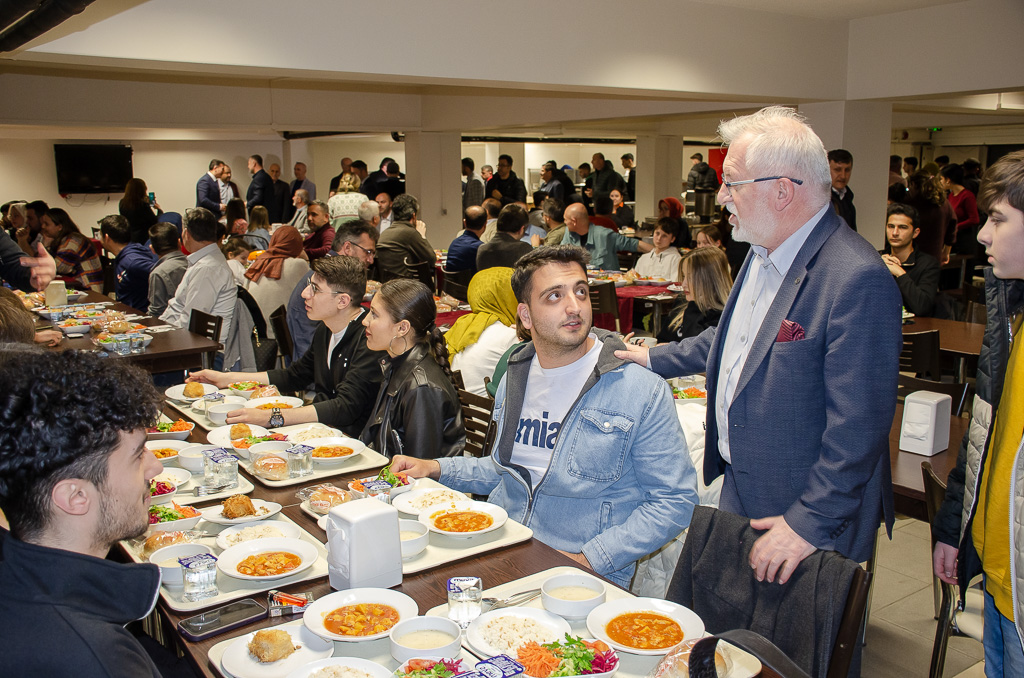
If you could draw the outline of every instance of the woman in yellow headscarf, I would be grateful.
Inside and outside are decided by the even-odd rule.
[[[482,396],[487,395],[483,379],[491,376],[498,361],[508,348],[518,341],[515,328],[517,301],[511,287],[512,269],[507,267],[492,267],[478,272],[472,279],[468,288],[468,300],[473,312],[459,318],[445,336],[452,362],[452,370],[461,370],[466,390]]]

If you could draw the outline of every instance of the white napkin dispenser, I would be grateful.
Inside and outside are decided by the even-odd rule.
[[[376,587],[387,588],[401,584],[403,577],[398,511],[392,506],[373,498],[366,498],[337,505],[330,510],[327,523],[329,580],[332,588],[338,590],[365,587]]]
[[[49,283],[44,291],[44,302],[46,306],[50,308],[60,306],[64,306],[68,304],[66,286],[64,281],[60,280],[54,280]]]
[[[906,396],[904,404],[899,450],[927,456],[932,456],[947,449],[949,445],[949,433],[952,399],[949,395],[925,391],[917,391]]]

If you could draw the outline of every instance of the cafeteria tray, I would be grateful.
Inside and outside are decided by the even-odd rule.
[[[387,636],[373,641],[355,642],[334,642],[334,657],[349,657],[365,659],[381,664],[393,672],[402,664],[393,658],[390,653],[390,640]],[[210,666],[226,678],[249,678],[245,676],[235,676],[224,669],[221,663],[222,658],[228,646],[238,637],[246,635],[253,631],[247,630],[231,638],[220,642],[210,648],[208,655]],[[465,662],[467,670],[472,668],[479,660],[463,649],[458,657]],[[285,624],[277,625],[272,628],[301,627],[303,623],[301,617]]]
[[[443,564],[484,553],[527,541],[533,536],[533,530],[509,518],[501,528],[480,536],[465,538],[456,538],[430,531],[428,545],[425,550],[416,556],[402,561],[403,576],[438,567]],[[429,478],[425,478],[417,480],[417,487],[431,487],[444,488],[445,486]],[[307,502],[302,502],[300,509],[315,520],[324,517],[310,510]],[[415,517],[399,512],[400,517],[415,520]]]
[[[300,485],[313,484],[319,480],[363,470],[379,468],[389,463],[388,458],[366,447],[358,456],[349,460],[345,460],[337,464],[318,464],[314,462],[312,474],[300,477],[277,480],[270,480],[262,478],[253,473],[253,463],[247,459],[239,459],[239,466],[252,475],[257,481],[268,487],[276,488]],[[270,430],[276,433],[288,434],[292,432],[308,428],[317,422],[308,423],[286,426]]]
[[[182,414],[195,423],[199,427],[208,432],[209,431],[220,426],[214,423],[203,413],[192,408],[192,403],[179,401],[165,397],[165,401],[169,406]],[[229,389],[220,389],[218,392],[225,395],[234,395]],[[240,410],[243,405],[239,405]]]
[[[500,600],[523,591],[540,588],[546,579],[556,575],[573,574],[591,577],[605,586],[608,601],[635,597],[632,593],[602,580],[586,570],[571,566],[559,566],[484,590],[483,595],[487,597],[494,597]],[[661,660],[663,656],[646,656],[618,651],[619,663],[615,678],[646,678]],[[730,645],[727,649],[733,662],[733,666],[726,678],[747,678],[758,675],[762,669],[760,663],[756,658],[740,649]],[[586,619],[566,618],[573,635],[588,638],[593,637],[587,628]],[[443,604],[426,611],[424,616],[447,616],[448,604]],[[521,607],[544,610],[541,598],[537,597]]]
[[[231,601],[259,594],[274,589],[279,589],[295,583],[326,577],[328,573],[327,552],[325,545],[299,525],[299,538],[313,544],[316,548],[319,557],[313,566],[293,576],[266,581],[248,581],[229,577],[218,570],[217,575],[218,595],[195,602],[188,602],[183,599],[183,590],[180,586],[172,588],[160,585],[160,596],[170,609],[179,612],[189,612],[222,605]],[[216,546],[216,535],[229,526],[200,520],[195,529],[211,533],[215,536],[201,538],[198,542],[212,547],[215,556],[223,550]],[[134,562],[144,563],[136,549],[126,541],[121,541],[122,545]],[[292,520],[279,512],[275,517],[266,520],[278,520],[295,524]]]

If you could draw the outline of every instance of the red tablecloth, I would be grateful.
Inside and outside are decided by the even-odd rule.
[[[449,326],[455,322],[460,317],[471,312],[468,310],[454,310],[454,311],[438,313],[436,319],[435,323],[437,327]]]
[[[632,331],[633,313],[633,298],[664,293],[667,288],[660,286],[625,286],[616,288],[620,325],[623,334]],[[615,331],[615,319],[613,315],[608,313],[594,315],[594,326],[608,330]]]

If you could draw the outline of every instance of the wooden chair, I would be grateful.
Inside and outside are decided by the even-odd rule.
[[[614,283],[609,281],[594,283],[589,286],[592,311],[594,315],[605,313],[609,313],[613,314],[615,321],[616,331],[621,333],[617,296],[616,296]]]
[[[281,305],[274,311],[269,316],[270,323],[274,331],[275,337],[278,343],[279,352],[282,368],[287,366],[291,359],[294,351],[294,343],[287,322],[287,310],[285,305]]]
[[[476,457],[482,457],[490,455],[496,435],[496,427],[491,418],[494,402],[492,398],[480,396],[460,388],[458,392],[466,433],[466,440],[465,451],[469,454]]]
[[[966,322],[984,324],[986,324],[987,318],[987,310],[985,298],[985,292],[983,287],[976,286],[970,281],[965,281],[962,288],[962,299],[964,306],[964,315],[962,319]]]
[[[950,395],[952,399],[952,415],[957,416],[961,415],[968,399],[969,383],[955,384],[915,378],[901,373],[898,379],[897,401],[902,402],[908,394],[921,390]]]
[[[468,302],[468,286],[473,276],[473,271],[450,271],[442,269],[444,280],[443,291],[461,301]]]
[[[939,330],[932,330],[918,333],[907,333],[903,335],[903,350],[900,356],[899,366],[900,372],[910,372],[917,377],[940,381],[941,377]]]
[[[942,678],[949,637],[953,635],[973,638],[981,643],[983,635],[983,595],[980,590],[973,588],[968,589],[965,599],[965,610],[959,611],[955,608],[956,590],[954,586],[945,583],[933,576],[933,594],[936,598],[936,615],[937,623],[929,670],[929,678]],[[922,461],[922,470],[928,519],[931,524],[945,498],[945,485],[935,473],[929,461]],[[931,543],[934,552],[935,540],[933,536]]]
[[[193,309],[191,312],[188,330],[193,333],[207,338],[218,343],[223,322],[222,318]],[[204,369],[209,369],[212,365],[217,349],[202,354],[202,363]]]
[[[452,373],[452,380],[456,386],[459,390],[465,389],[465,385],[463,376],[460,370],[454,370]]]

